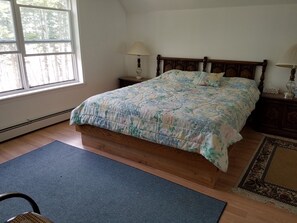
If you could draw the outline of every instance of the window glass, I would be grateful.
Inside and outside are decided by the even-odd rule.
[[[32,54],[51,53],[55,53],[66,52],[70,52],[72,51],[71,47],[71,43],[28,43],[30,44],[25,44],[27,54]]]
[[[70,40],[70,36],[68,12],[62,11],[48,10],[31,8],[27,8],[21,7],[20,9],[21,13],[21,17],[23,30],[24,39],[25,41],[44,40]]]
[[[44,7],[48,7],[60,9],[69,9],[69,7],[68,0],[17,0],[17,3],[23,5],[28,5]]]
[[[1,43],[0,41],[0,52],[16,51],[17,49],[16,43]]]
[[[19,69],[18,57],[17,54],[0,54],[0,93],[3,92],[21,89],[22,87],[21,77]]]
[[[26,57],[25,60],[27,70],[27,74],[28,80],[30,87],[34,87],[37,86],[50,84],[70,80],[74,80],[73,72],[72,57],[69,53],[66,55],[58,55],[40,56],[36,56]]]
[[[0,1],[0,52],[15,51],[17,50],[16,46],[16,42],[14,30],[14,26],[13,22],[12,13],[10,5],[10,2],[6,1]]]

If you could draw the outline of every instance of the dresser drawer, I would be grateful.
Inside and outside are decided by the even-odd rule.
[[[284,95],[278,95],[266,94],[262,94],[258,103],[256,107],[256,121],[255,125],[257,130],[265,133],[284,136],[284,137],[297,138],[297,99],[284,99]]]
[[[286,115],[283,116],[283,123],[282,125],[283,129],[290,131],[297,131],[297,106],[289,105],[286,106],[286,112],[285,110]]]

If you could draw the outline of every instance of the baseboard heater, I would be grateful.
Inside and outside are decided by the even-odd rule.
[[[38,118],[30,120],[27,121],[13,126],[2,129],[0,129],[0,142],[2,142],[28,133],[48,126],[64,121],[69,119],[70,115],[70,112],[74,109],[68,109],[63,111],[48,115]]]

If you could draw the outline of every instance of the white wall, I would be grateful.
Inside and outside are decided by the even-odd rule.
[[[247,60],[260,61],[264,59],[269,59],[269,64],[266,74],[265,87],[275,87],[285,89],[285,84],[289,79],[290,69],[275,67],[275,64],[283,52],[292,45],[297,43],[297,4],[291,4],[289,5],[261,6],[217,8],[152,12],[144,14],[130,14],[127,16],[128,34],[128,42],[131,43],[136,40],[141,40],[147,44],[152,52],[152,55],[147,59],[143,61],[144,71],[145,75],[153,77],[155,75],[156,61],[156,55],[160,54],[164,56],[187,57],[195,57],[200,58],[204,56],[217,59]],[[135,61],[131,56],[126,56],[125,60],[127,72],[133,74],[136,66]]]
[[[153,12],[142,14],[132,14],[126,15],[120,3],[116,0],[77,0],[79,17],[82,66],[85,79],[85,85],[71,87],[0,101],[0,130],[18,124],[77,106],[80,102],[89,96],[117,87],[118,82],[117,78],[124,74],[134,75],[136,66],[136,58],[128,55],[124,56],[126,39],[129,45],[137,39],[145,42],[153,54],[143,59],[142,64],[145,76],[154,77],[156,68],[156,55],[188,57],[200,57],[207,56],[218,59],[257,60],[261,61],[265,58],[269,60],[265,84],[266,87],[276,87],[284,89],[285,84],[289,78],[289,69],[275,67],[275,63],[283,52],[290,46],[297,42],[297,4],[273,6],[259,6],[186,10]]]
[[[9,99],[0,101],[0,130],[2,129],[44,116],[72,108],[76,106],[89,96],[97,93],[116,88],[118,85],[118,77],[123,73],[124,67],[124,57],[121,51],[126,41],[126,16],[125,12],[120,4],[117,0],[78,0],[78,9],[80,32],[81,55],[83,72],[85,79],[85,84],[78,86],[69,87],[64,89],[54,90],[36,94],[18,97],[13,99]]]

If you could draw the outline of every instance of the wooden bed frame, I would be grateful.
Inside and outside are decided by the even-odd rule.
[[[205,186],[214,187],[215,184],[221,171],[199,154],[189,152],[158,144],[130,136],[125,135],[108,130],[88,125],[76,125],[76,130],[81,133],[83,145],[89,146],[111,154],[125,158],[160,170]],[[162,72],[175,69],[190,71],[196,71],[201,70],[206,71],[207,69],[211,72],[225,72],[225,76],[232,77],[241,77],[255,79],[256,67],[262,67],[259,86],[260,91],[263,91],[264,76],[267,64],[267,59],[262,62],[223,60],[208,59],[206,56],[202,59],[166,57],[165,57],[157,55],[157,76],[161,75],[161,65],[163,62],[163,67]]]

